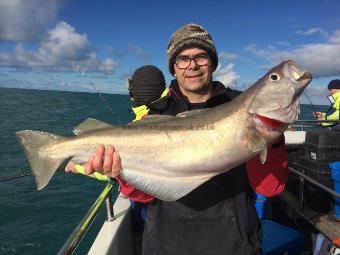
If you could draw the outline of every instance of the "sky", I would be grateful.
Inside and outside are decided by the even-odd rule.
[[[166,50],[169,39],[175,30],[188,23],[197,23],[206,28],[214,39],[219,58],[219,65],[214,73],[214,79],[236,89],[244,90],[258,80],[272,67],[285,60],[292,59],[301,67],[312,73],[314,79],[305,91],[306,96],[301,97],[301,103],[330,104],[326,97],[328,92],[327,87],[330,80],[340,77],[340,0],[215,0],[206,1],[200,0],[157,0],[95,0],[0,0],[0,87],[6,87],[88,92],[96,92],[91,83],[102,93],[127,94],[126,81],[139,66],[150,64],[155,65],[163,71],[168,85],[173,78],[168,72]]]

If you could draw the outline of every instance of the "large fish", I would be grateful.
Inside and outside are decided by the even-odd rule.
[[[23,146],[34,173],[38,189],[45,187],[56,171],[64,161],[71,159],[77,162],[85,162],[95,151],[97,145],[101,144],[105,146],[113,145],[120,154],[122,165],[121,178],[139,189],[160,199],[167,201],[174,201],[182,197],[214,176],[227,171],[237,166],[260,153],[263,162],[266,157],[266,150],[283,132],[288,124],[296,121],[299,113],[299,96],[312,79],[311,74],[300,69],[292,60],[283,62],[274,68],[243,93],[230,102],[214,108],[188,112],[173,116],[153,117],[135,124],[122,126],[97,125],[87,121],[78,127],[79,135],[72,137],[65,137],[43,132],[27,130],[16,132]]]

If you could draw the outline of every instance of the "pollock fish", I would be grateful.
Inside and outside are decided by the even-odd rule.
[[[120,155],[122,164],[121,178],[135,187],[147,193],[165,201],[174,201],[184,196],[214,176],[227,171],[245,162],[259,153],[261,161],[265,162],[267,148],[279,138],[289,124],[297,120],[299,113],[299,96],[312,79],[312,75],[308,72],[300,69],[294,61],[288,60],[276,66],[245,91],[230,102],[213,108],[186,112],[175,116],[154,116],[130,125],[113,126],[95,121],[86,121],[76,128],[77,136],[69,137],[64,137],[44,132],[25,130],[16,133],[24,148],[34,174],[38,189],[44,188],[61,165],[70,159],[76,162],[85,162],[93,154],[100,143],[105,146],[113,145]]]

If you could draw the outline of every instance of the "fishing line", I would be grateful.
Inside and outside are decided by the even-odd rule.
[[[122,123],[118,116],[116,114],[108,103],[100,92],[94,84],[95,83],[92,83],[85,72],[79,65],[75,65],[75,70],[81,72],[82,75],[87,81],[95,90],[108,109],[112,114],[117,119],[120,124]]]
[[[12,180],[28,176],[30,176],[33,174],[28,172],[28,171],[19,170],[19,172],[18,170],[19,174],[17,174],[5,177],[4,176],[0,176],[0,182],[3,182]]]
[[[306,93],[303,92],[302,94],[307,98],[310,103],[310,104],[312,107],[315,113],[317,112],[317,111],[314,105]],[[316,120],[317,120],[317,117],[313,115]]]

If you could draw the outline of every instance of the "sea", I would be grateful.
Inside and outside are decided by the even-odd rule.
[[[37,191],[33,175],[6,181],[2,181],[7,178],[31,172],[30,167],[27,161],[22,148],[17,139],[15,133],[21,130],[38,130],[66,136],[73,136],[72,131],[75,126],[87,118],[93,118],[116,125],[130,123],[133,118],[130,99],[128,95],[101,94],[112,109],[113,113],[97,93],[71,92],[7,88],[0,88],[0,254],[23,254],[27,255],[54,254],[58,252],[74,229],[79,223],[106,185],[106,183],[85,176],[58,171],[47,186],[43,190]],[[106,210],[104,206],[74,254],[86,254],[104,221],[106,217]],[[300,119],[312,119],[311,111],[327,111],[328,106],[312,105],[301,105],[301,112]]]

